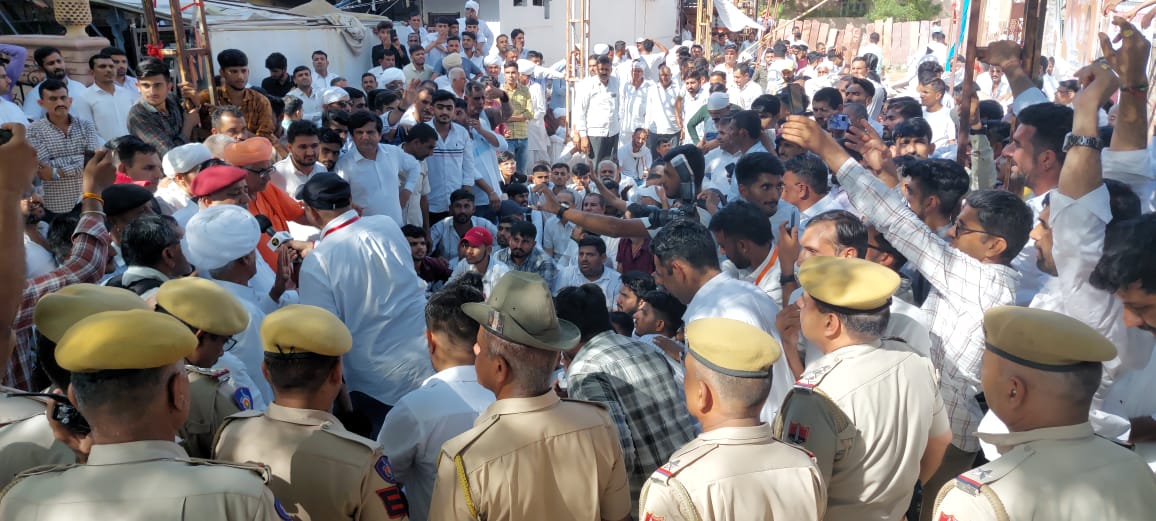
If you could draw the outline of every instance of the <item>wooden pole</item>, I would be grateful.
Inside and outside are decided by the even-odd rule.
[[[957,153],[956,160],[958,164],[965,165],[968,157],[968,146],[971,126],[970,115],[972,96],[975,95],[974,70],[977,57],[977,41],[982,8],[983,4],[982,0],[971,0],[970,9],[967,26],[967,34],[965,47],[966,67],[964,77],[961,103],[959,109],[959,126],[957,132]]]
[[[1040,0],[1025,0],[1024,11],[1024,40],[1023,44],[1024,56],[1024,66],[1028,75],[1034,80],[1038,80],[1041,76],[1040,67],[1040,61],[1042,53],[1042,44],[1045,21],[1047,2]],[[1095,35],[1088,35],[1088,42],[1095,41]],[[1098,41],[1092,45],[1098,45]]]

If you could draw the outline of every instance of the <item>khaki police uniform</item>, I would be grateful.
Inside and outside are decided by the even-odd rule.
[[[46,416],[46,402],[34,397],[9,397],[5,393],[19,393],[24,391],[0,386],[0,488],[4,487],[19,473],[38,466],[76,463],[75,453],[68,447],[55,439]]]
[[[1006,520],[1104,520],[1146,520],[1156,518],[1156,478],[1142,458],[1130,451],[1094,434],[1093,427],[1087,421],[1072,425],[1059,425],[1003,434],[978,434],[981,440],[995,445],[1003,456],[961,475],[940,490],[936,499],[934,519],[943,521]],[[983,324],[986,343],[985,366],[1000,365],[991,372],[1000,374],[1006,365],[1024,366],[1042,372],[1100,371],[1100,364],[1117,356],[1113,344],[1089,326],[1072,317],[1046,310],[1000,305],[985,311]],[[1051,392],[1048,387],[1038,385],[1033,388],[1034,381],[1029,374],[1023,382],[1030,401],[1032,395]],[[1000,404],[1017,394],[1009,391],[1009,395],[991,395],[988,400]],[[1010,425],[1015,418],[1000,418]],[[1053,401],[1059,407],[1071,402]],[[1078,412],[1087,416],[1087,409]]]
[[[1143,520],[1156,518],[1156,477],[1142,459],[1127,449],[1095,435],[1089,422],[1076,425],[1048,428],[1008,434],[979,434],[979,438],[1005,449],[1000,458],[961,475],[940,490],[933,519],[954,521],[1063,520]]]
[[[141,439],[122,443],[93,445],[86,465],[43,467],[23,473],[0,494],[0,519],[28,521],[51,520],[137,520],[230,519],[265,520],[286,519],[265,483],[267,474],[262,466],[226,464],[190,458],[175,442]],[[77,321],[56,345],[56,359],[61,368],[72,373],[74,381],[83,373],[101,374],[116,379],[116,370],[170,368],[195,351],[198,340],[185,324],[168,315],[145,310],[102,312]],[[96,433],[102,425],[93,424]]]
[[[908,508],[920,471],[920,464],[930,439],[948,432],[949,424],[930,360],[915,354],[906,344],[895,340],[876,340],[868,343],[838,347],[812,363],[785,398],[773,425],[776,437],[802,445],[814,454],[828,487],[827,521],[864,520],[894,521],[901,518]],[[845,316],[859,314],[877,316],[888,308],[900,281],[894,271],[869,261],[834,257],[809,258],[799,269],[798,278],[812,309],[803,309],[804,314],[822,314],[820,303]]]
[[[765,520],[817,521],[823,519],[827,501],[823,480],[811,455],[801,448],[775,440],[768,424],[749,427],[726,427],[704,433],[673,454],[670,461],[655,471],[643,487],[640,497],[640,519],[687,520]]]
[[[252,396],[246,387],[237,388],[232,385],[227,369],[206,369],[186,364],[190,393],[190,406],[189,417],[179,432],[181,443],[188,453],[194,457],[208,458],[212,453],[214,435],[228,417],[241,411],[252,409]]]
[[[755,393],[771,386],[773,365],[781,358],[781,348],[774,338],[761,329],[737,320],[722,318],[706,318],[693,321],[686,325],[687,353],[687,380],[705,384],[716,407],[711,413],[696,414],[699,402],[692,397],[689,410],[703,425],[718,424],[724,420],[736,425],[708,430],[681,448],[644,483],[639,500],[639,518],[647,520],[773,520],[816,521],[823,519],[827,503],[826,488],[814,458],[802,448],[775,440],[770,426],[759,421],[757,411],[749,417],[728,414],[727,410],[742,411],[753,404],[751,411],[761,410],[763,405],[746,403],[749,398],[735,395],[728,384],[719,383],[723,377],[733,384],[742,382]]]
[[[290,515],[302,521],[363,520],[407,519],[406,498],[395,481],[389,462],[375,442],[347,431],[337,419],[328,412],[284,407],[273,403],[264,414],[257,411],[246,411],[226,419],[215,444],[214,458],[234,462],[254,461],[263,463],[270,468],[272,478],[269,485]]]
[[[559,399],[552,391],[537,397],[498,400],[479,416],[474,428],[445,442],[439,457],[429,519],[433,521],[479,519],[491,521],[536,519],[575,520],[622,519],[630,513],[631,499],[616,429],[608,411],[600,404]]]
[[[178,433],[182,444],[192,457],[209,458],[212,452],[214,435],[229,415],[252,408],[253,399],[247,387],[234,387],[227,369],[212,369],[186,364],[190,390],[190,412],[187,420]],[[230,337],[245,331],[249,321],[248,313],[236,298],[226,290],[209,280],[196,277],[186,277],[167,281],[156,292],[157,306],[195,330],[225,337]]]

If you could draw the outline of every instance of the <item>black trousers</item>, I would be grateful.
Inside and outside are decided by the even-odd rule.
[[[613,160],[617,160],[617,152],[619,135],[616,134],[612,136],[602,137],[588,136],[591,150],[591,160],[593,165],[597,165],[600,161],[608,159]]]

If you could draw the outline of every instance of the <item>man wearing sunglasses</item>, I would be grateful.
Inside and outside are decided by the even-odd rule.
[[[269,141],[259,136],[242,141],[226,145],[221,157],[226,161],[244,170],[249,201],[247,207],[253,216],[263,215],[268,218],[273,229],[279,232],[289,232],[289,221],[308,227],[302,234],[317,233],[304,218],[304,211],[300,204],[285,192],[270,182],[271,176],[275,171],[272,161],[273,147]],[[267,241],[259,241],[258,252],[263,260],[274,270],[278,270],[279,265],[292,260],[293,254],[280,251],[290,245],[286,244],[276,249],[270,249]],[[289,255],[292,259],[280,259]]]

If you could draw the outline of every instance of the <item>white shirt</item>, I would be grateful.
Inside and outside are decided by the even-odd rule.
[[[573,127],[580,134],[590,137],[608,137],[618,135],[620,131],[620,119],[619,115],[620,97],[620,90],[618,78],[610,77],[604,85],[597,76],[591,76],[581,81],[576,90],[576,109],[572,111]]]
[[[244,370],[253,384],[250,388],[254,397],[254,404],[258,402],[257,396],[261,396],[261,402],[265,404],[273,398],[273,390],[264,377],[261,369],[264,358],[264,350],[260,330],[260,326],[266,315],[256,302],[252,300],[253,292],[249,287],[226,281],[210,279],[219,286],[226,290],[240,302],[248,314],[248,323],[246,329],[232,338],[237,341],[235,346],[229,353],[237,358],[244,366]]]
[[[357,205],[363,207],[363,216],[382,215],[391,217],[399,226],[403,219],[400,197],[400,188],[414,192],[420,179],[421,167],[415,159],[395,145],[379,144],[375,159],[367,159],[354,147],[342,156],[335,166],[337,174],[350,183],[353,201]],[[406,186],[400,186],[399,175],[400,171],[405,171],[407,176]]]
[[[135,77],[126,75],[124,79],[123,83],[117,83],[118,86],[123,87],[132,91],[139,96],[139,92],[138,81]]]
[[[28,120],[22,109],[14,103],[6,99],[0,98],[0,124],[5,123],[18,123],[27,126]]]
[[[481,273],[483,285],[483,295],[488,296],[493,288],[501,277],[512,270],[506,263],[501,262],[490,256],[485,273]],[[450,279],[452,281],[467,273],[478,273],[477,266],[469,263],[466,258],[461,258],[460,257],[451,274]]]
[[[449,198],[452,192],[465,186],[473,186],[478,176],[473,141],[469,132],[463,126],[451,122],[451,129],[444,138],[431,120],[428,124],[435,128],[438,139],[432,155],[425,159],[429,175],[430,191],[428,198],[428,208],[431,213],[448,212],[450,205]]]
[[[285,192],[292,198],[296,199],[296,195],[301,185],[305,184],[312,175],[318,173],[327,172],[326,167],[319,161],[314,164],[308,174],[301,172],[293,162],[291,157],[287,157],[273,164],[275,172],[271,177],[270,182]]]
[[[951,116],[951,110],[945,106],[936,112],[928,112],[924,107],[923,114],[924,118],[928,123],[932,131],[932,143],[938,148],[946,147],[957,138],[956,125]]]
[[[834,196],[834,192],[829,192],[822,197],[812,206],[804,210],[800,210],[800,216],[798,224],[799,230],[799,237],[802,236],[803,231],[812,218],[823,213],[834,210],[847,210]],[[776,227],[773,231],[778,234],[778,230]]]
[[[412,193],[403,210],[404,224],[413,225],[425,228],[424,217],[421,208],[421,200],[422,196],[428,196],[430,189],[428,177],[428,167],[424,161],[419,161],[420,169],[420,175],[416,188]],[[399,180],[404,186],[409,180],[409,174],[404,172],[399,172]]]
[[[652,161],[652,153],[649,148],[643,145],[638,152],[634,152],[632,146],[619,146],[617,152],[617,160],[620,167],[620,175],[624,178],[629,178],[636,181],[644,177],[651,167]]]
[[[781,268],[778,259],[777,247],[772,242],[772,248],[759,265],[745,269],[740,269],[729,259],[722,262],[721,268],[727,274],[733,278],[751,283],[763,291],[777,304],[782,301],[782,289],[780,280]]]
[[[39,104],[40,99],[39,88],[40,84],[37,85],[26,91],[24,96],[23,109],[25,115],[29,121],[35,121],[44,117],[45,112]],[[66,81],[68,88],[68,95],[75,100],[80,98],[83,94],[87,87],[84,84],[69,78]],[[77,105],[74,102],[69,112],[74,116],[80,116]]]
[[[311,86],[314,91],[323,90],[332,86],[331,82],[341,76],[331,71],[328,72],[326,76],[321,76],[315,71],[311,71],[312,77],[312,81]]]
[[[321,89],[317,88],[315,82],[311,86],[311,94],[307,95],[296,86],[288,92],[287,96],[293,96],[299,98],[302,102],[302,118],[311,121],[316,125],[321,123],[322,109]]]
[[[681,91],[683,113],[682,118],[685,125],[689,124],[690,119],[695,115],[695,113],[705,105],[709,96],[708,88],[700,88],[695,96],[686,90],[684,85]],[[697,132],[701,136],[703,133],[700,128]],[[705,123],[701,123],[700,127],[704,128]],[[708,117],[707,121],[710,121]]]
[[[81,96],[74,100],[72,111],[77,113],[78,117],[93,123],[101,139],[107,142],[128,134],[127,121],[128,112],[140,97],[137,91],[119,86],[113,83],[114,92],[111,94],[94,84],[85,89]]]
[[[651,133],[662,134],[678,134],[681,130],[677,123],[675,108],[675,103],[681,94],[681,87],[672,81],[669,87],[663,87],[657,80],[651,84],[650,91],[647,96],[646,121],[646,127]]]
[[[500,182],[501,178],[497,160],[497,154],[508,149],[508,143],[500,133],[493,132],[486,111],[482,111],[479,117],[479,121],[482,127],[493,134],[498,142],[498,146],[494,147],[477,131],[473,129],[468,129],[473,145],[475,168],[479,177],[487,182],[491,188],[500,194]],[[475,184],[472,188],[474,195],[475,206],[486,206],[490,204],[488,194]],[[491,209],[496,212],[497,208]]]
[[[57,266],[54,255],[49,251],[39,244],[30,239],[27,234],[23,234],[23,241],[25,248],[26,279],[32,279],[54,270]],[[46,237],[49,224],[44,222],[39,222],[37,225],[37,233]]]
[[[1016,291],[1016,305],[1025,306],[1029,305],[1034,297],[1053,277],[1041,271],[1036,261],[1037,257],[1035,241],[1029,237],[1023,248],[1012,262],[1011,267],[1022,275]],[[1047,193],[1027,199],[1026,203],[1033,213],[1034,222],[1038,221],[1039,216],[1043,209],[1043,201]]]
[[[478,383],[475,367],[470,365],[447,368],[426,379],[419,388],[405,395],[387,415],[377,439],[383,450],[388,456],[393,471],[399,482],[404,483],[409,503],[409,518],[415,521],[423,521],[427,518],[437,473],[437,460],[444,442],[472,428],[477,417],[495,401],[495,395]]]
[[[395,404],[407,393],[415,389],[434,372],[428,358],[428,346],[425,336],[425,284],[416,274],[409,245],[396,222],[382,216],[359,217],[351,210],[324,226],[320,240],[312,253],[306,256],[301,267],[299,288],[302,303],[321,307],[335,313],[352,332],[354,349],[343,356],[346,382],[350,390],[364,393],[385,404]]]
[[[775,318],[780,310],[779,305],[761,289],[747,282],[737,280],[724,273],[719,273],[700,288],[688,304],[684,316],[684,323],[689,324],[696,320],[704,318],[728,318],[743,322],[763,330],[781,342],[780,337],[775,327]],[[772,386],[759,418],[765,421],[772,421],[795,380],[784,355],[772,366]]]
[[[648,93],[651,89],[651,83],[644,80],[638,87],[629,82],[623,82],[620,100],[620,135],[633,132],[635,128],[647,128],[647,121],[646,112],[648,104],[647,97]]]
[[[590,280],[580,272],[577,262],[573,264],[559,269],[554,285],[553,291],[556,296],[562,288],[585,285],[589,283],[597,285],[602,289],[606,302],[607,308],[613,312],[616,308],[615,300],[621,286],[621,278],[619,273],[608,267],[603,267],[603,271],[597,280]]]
[[[449,216],[436,223],[432,224],[430,229],[431,249],[431,254],[442,257],[452,264],[458,259],[458,247],[461,239],[453,225],[453,216]],[[497,229],[493,222],[479,217],[471,216],[471,227],[483,227],[490,231],[493,236],[497,237]]]
[[[195,204],[191,197],[170,177],[167,183],[161,184],[154,196],[157,200],[164,214],[172,216],[179,210],[191,204]]]
[[[732,100],[732,103],[740,106],[745,110],[749,110],[757,97],[764,94],[763,88],[753,81],[749,81],[745,86],[738,90],[738,99]]]

